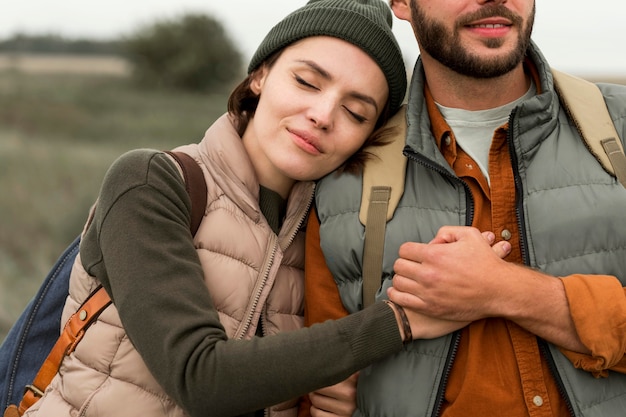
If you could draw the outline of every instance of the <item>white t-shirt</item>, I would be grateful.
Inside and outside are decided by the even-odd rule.
[[[489,152],[495,130],[507,122],[510,114],[515,107],[520,103],[536,94],[536,89],[535,84],[531,81],[530,87],[526,93],[516,100],[502,106],[491,109],[476,111],[471,111],[462,109],[446,107],[436,103],[442,115],[454,133],[457,143],[479,166],[482,172],[489,183],[490,179],[488,170],[489,162]]]

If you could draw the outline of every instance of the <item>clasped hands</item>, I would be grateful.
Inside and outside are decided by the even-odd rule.
[[[511,245],[505,241],[495,243],[495,235],[491,232],[480,232],[477,228],[460,226],[445,226],[440,229],[434,239],[428,243],[405,242],[399,249],[399,256],[394,265],[393,286],[388,289],[388,298],[403,307],[410,321],[414,339],[429,339],[439,337],[464,327],[471,322],[495,315],[498,301],[502,301],[505,296],[503,282],[509,263],[502,259],[510,253]]]
[[[392,287],[388,289],[388,298],[403,307],[410,320],[413,339],[429,339],[439,337],[457,330],[476,320],[486,317],[493,311],[494,292],[499,290],[498,280],[504,278],[499,272],[508,265],[502,259],[510,253],[511,245],[504,241],[495,243],[495,235],[491,232],[480,232],[475,227],[447,226],[441,228],[433,240],[426,244],[411,242],[404,243],[399,250],[399,256],[394,265],[395,274]],[[351,416],[356,407],[356,396],[357,374],[340,383],[309,394],[312,406],[310,410],[313,417],[337,416]]]

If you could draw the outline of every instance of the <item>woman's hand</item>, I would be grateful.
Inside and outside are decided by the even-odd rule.
[[[309,394],[309,398],[311,402],[310,412],[312,417],[329,417],[333,416],[350,417],[356,409],[356,397],[358,373],[355,373],[345,380],[337,384],[316,391]]]

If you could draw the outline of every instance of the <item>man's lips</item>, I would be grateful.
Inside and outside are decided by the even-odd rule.
[[[498,37],[506,35],[509,31],[513,24],[510,21],[503,18],[496,19],[491,18],[489,19],[485,19],[478,21],[472,22],[465,25],[465,28],[481,36],[490,37]]]
[[[493,29],[498,28],[506,27],[508,25],[498,24],[478,24],[476,25],[470,25],[470,27],[481,28]]]
[[[503,18],[492,18],[488,19],[484,19],[479,21],[466,24],[466,27],[475,28],[495,29],[507,27],[511,26],[512,24],[510,20]]]

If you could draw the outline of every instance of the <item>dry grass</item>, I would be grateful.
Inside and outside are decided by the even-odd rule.
[[[0,342],[63,249],[81,229],[89,207],[96,198],[104,172],[114,159],[128,149],[146,147],[165,149],[199,140],[208,126],[225,111],[226,95],[204,95],[172,91],[145,90],[134,87],[126,78],[113,75],[74,73],[0,71],[0,190],[4,191],[0,203]]]
[[[130,72],[130,66],[126,60],[120,57],[114,56],[91,56],[69,55],[25,54],[0,54],[0,71],[11,70],[17,70],[32,73],[44,74],[49,73],[80,74],[88,74],[126,77]]]

